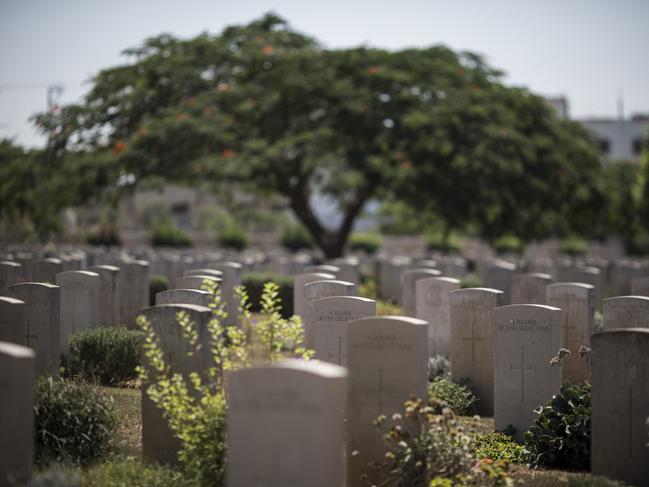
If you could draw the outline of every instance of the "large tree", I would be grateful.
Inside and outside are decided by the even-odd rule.
[[[282,19],[270,14],[247,25],[227,28],[218,36],[203,35],[184,41],[165,35],[147,40],[142,46],[125,52],[131,62],[99,72],[83,103],[64,107],[60,112],[40,115],[37,121],[49,137],[49,152],[58,155],[73,154],[75,159],[100,158],[96,166],[105,169],[108,159],[114,180],[137,182],[153,177],[218,185],[237,183],[240,187],[283,195],[327,257],[340,256],[355,221],[368,200],[395,192],[441,215],[452,229],[470,223],[486,226],[488,236],[508,225],[519,226],[558,209],[554,199],[578,188],[596,166],[596,156],[584,135],[551,113],[542,101],[524,90],[504,87],[499,73],[487,66],[479,56],[438,47],[391,52],[363,47],[340,50],[325,49],[313,39],[293,31]],[[331,196],[343,216],[336,228],[326,227],[313,210],[313,195]],[[561,193],[553,192],[561,180]]]

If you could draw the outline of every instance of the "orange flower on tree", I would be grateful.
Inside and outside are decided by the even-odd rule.
[[[401,169],[407,170],[412,169],[413,165],[412,162],[407,160],[407,161],[402,162],[400,165]]]
[[[228,159],[233,157],[237,154],[236,153],[233,149],[228,149],[230,148],[223,150],[223,157]]]
[[[114,155],[118,155],[126,149],[126,143],[122,141],[118,141],[112,149],[112,154]]]
[[[377,74],[381,71],[381,67],[379,66],[371,66],[367,68],[367,72],[372,75]]]
[[[181,114],[183,113],[176,115],[176,120],[177,122],[181,122],[188,119],[186,118],[188,118],[186,114]]]
[[[266,55],[269,55],[273,53],[273,49],[272,45],[269,44],[262,47],[261,52]]]

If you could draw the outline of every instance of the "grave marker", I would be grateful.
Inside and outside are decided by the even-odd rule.
[[[0,296],[0,342],[15,343],[13,344],[22,345],[24,340],[25,318],[25,304],[22,300],[6,296]]]
[[[335,280],[335,276],[331,274],[321,273],[310,273],[306,274],[298,274],[293,277],[293,314],[301,317],[304,321],[307,317],[307,312],[308,310],[305,297],[304,290],[305,285],[311,282],[323,280]]]
[[[415,280],[415,314],[417,318],[427,321],[428,325],[428,354],[432,357],[439,355],[450,357],[451,353],[451,336],[450,303],[449,293],[460,288],[460,281],[454,278],[438,277],[427,277]]]
[[[212,294],[206,291],[193,289],[171,289],[159,292],[155,296],[155,305],[170,304],[190,304],[208,307],[213,301]]]
[[[122,323],[131,328],[135,327],[135,320],[142,310],[149,305],[149,279],[150,275],[149,264],[147,261],[139,260],[122,262],[119,265],[120,271],[118,275],[119,282],[118,285],[120,293],[119,299],[120,303],[120,316]]]
[[[620,296],[604,299],[603,306],[604,330],[609,330],[617,328],[638,327],[649,327],[649,297],[639,296]]]
[[[318,299],[335,296],[353,296],[355,293],[355,284],[349,282],[336,280],[322,280],[315,281],[305,284],[304,289],[304,295],[306,306],[306,315],[303,320],[305,339],[305,347],[311,349],[314,347],[314,329],[315,321],[313,303]]]
[[[512,282],[512,287],[511,304],[546,304],[546,289],[548,285],[552,283],[552,278],[549,274],[535,273],[529,273],[518,275],[513,277]]]
[[[441,276],[441,271],[435,269],[423,268],[416,268],[403,271],[400,276],[401,282],[401,297],[400,302],[405,316],[416,317],[417,312],[416,305],[416,282],[421,279]]]
[[[63,271],[63,262],[57,258],[47,258],[45,259],[37,260],[32,263],[32,280],[35,282],[47,282],[51,284],[56,284],[56,276]]]
[[[97,327],[99,323],[99,304],[100,278],[97,273],[86,271],[66,271],[57,275],[56,283],[60,288],[60,345],[62,354],[67,354],[69,350],[69,339],[71,335],[77,332]]]
[[[9,261],[0,261],[0,295],[6,295],[10,285],[21,282],[22,278],[22,267],[20,263]]]
[[[99,320],[100,324],[105,325],[120,325],[120,284],[123,284],[118,277],[120,271],[119,267],[108,265],[98,265],[90,268],[91,271],[100,275]]]
[[[222,295],[227,313],[226,324],[231,325],[239,324],[239,299],[235,293],[235,288],[242,285],[242,278],[243,268],[241,264],[236,262],[225,261],[223,262],[210,263],[209,267],[215,268],[223,273],[222,280]]]

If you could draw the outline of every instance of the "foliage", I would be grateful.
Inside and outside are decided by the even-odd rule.
[[[576,470],[588,470],[590,465],[591,407],[590,403],[591,391],[589,383],[579,384],[571,384],[565,381],[559,393],[544,405],[534,411],[539,415],[525,435],[525,447],[528,458],[528,462],[531,466],[557,468]]]
[[[627,237],[624,242],[625,246],[625,250],[626,254],[633,256],[649,256],[649,232],[645,229],[640,229],[634,234]]]
[[[69,353],[63,360],[64,376],[70,378],[78,378],[89,381],[95,381],[104,385],[113,385],[122,383],[136,378],[136,368],[140,363],[140,359],[142,347],[142,333],[136,330],[130,330],[123,326],[118,327],[103,327],[77,332],[70,337],[69,348]]]
[[[238,251],[241,251],[248,247],[250,243],[246,232],[237,223],[233,223],[222,229],[219,235],[219,242],[222,247]]]
[[[379,293],[377,281],[373,277],[364,276],[361,280],[361,282],[358,286],[357,291],[359,296],[375,300],[379,300]]]
[[[575,257],[580,256],[587,254],[588,250],[588,244],[585,240],[572,236],[574,237],[569,237],[563,240],[560,245],[560,251],[564,254]]]
[[[462,289],[469,288],[484,287],[485,284],[481,277],[477,274],[471,273],[461,279],[460,286]]]
[[[460,252],[461,248],[459,240],[454,235],[436,232],[426,235],[426,246],[429,251],[447,253]]]
[[[505,235],[495,239],[491,245],[493,249],[497,254],[501,255],[510,253],[515,254],[522,254],[524,250],[524,245],[522,241],[518,238],[512,235]]]
[[[243,274],[242,284],[248,293],[252,306],[250,311],[257,312],[261,310],[261,298],[265,283],[270,282],[276,283],[279,288],[278,296],[282,303],[282,308],[281,313],[282,317],[287,318],[293,314],[293,277],[275,273],[248,272]]]
[[[85,239],[88,244],[96,246],[117,246],[121,245],[121,241],[116,225],[101,225],[94,230],[87,233]]]
[[[188,247],[192,246],[192,241],[190,236],[186,232],[176,227],[170,220],[161,220],[155,223],[154,222],[151,232],[151,245],[158,247]]]
[[[37,464],[46,464],[53,461],[62,461],[74,464],[86,465],[103,458],[113,450],[112,435],[117,423],[113,410],[112,402],[100,394],[94,387],[80,382],[41,377],[37,380],[34,390],[34,424],[36,443],[35,457]]]
[[[526,463],[526,457],[524,448],[516,442],[509,436],[499,432],[492,432],[492,433],[477,435],[472,441],[471,446],[474,451],[477,458],[489,458],[495,461],[500,460],[504,460],[511,463]]]
[[[362,251],[369,255],[374,255],[382,245],[382,239],[379,233],[360,232],[351,234],[349,241],[349,250],[353,252]]]
[[[455,414],[464,416],[471,415],[475,413],[477,399],[468,386],[457,383],[443,377],[435,377],[429,384],[428,391],[431,402],[442,403],[445,407],[449,407]]]
[[[58,465],[45,471],[35,472],[30,479],[25,485],[25,487],[81,487],[81,479],[79,474],[71,468],[62,469]]]
[[[367,470],[367,485],[405,487],[416,485],[424,485],[428,478],[435,479],[429,484],[434,486],[455,485],[505,486],[511,485],[505,461],[495,465],[488,461],[476,463],[475,458],[471,452],[471,433],[448,408],[444,408],[442,415],[436,415],[434,406],[424,406],[422,400],[413,400],[406,401],[404,413],[393,415],[390,422],[385,416],[380,416],[375,422],[386,442],[388,450],[383,461],[371,464]]]
[[[428,380],[432,381],[439,377],[443,378],[450,379],[451,371],[451,364],[449,360],[445,356],[441,355],[437,355],[433,357],[429,357],[428,362]]]
[[[627,487],[628,484],[601,476],[595,476],[588,474],[570,476],[568,479],[567,487]]]
[[[169,289],[169,282],[166,276],[158,274],[151,274],[149,280],[149,303],[151,306],[155,305],[155,297],[157,293],[164,291]]]
[[[308,232],[302,224],[298,223],[291,223],[284,226],[280,239],[280,245],[291,252],[295,252],[312,248],[312,240]]]
[[[134,487],[174,487],[179,486],[190,487],[198,487],[198,485],[183,477],[182,473],[172,468],[154,464],[144,465],[140,460],[129,460],[107,463],[96,466],[83,473],[83,481],[82,486],[121,487],[125,486]]]
[[[377,316],[399,316],[403,315],[403,309],[399,305],[386,301],[381,300],[377,300],[376,304],[376,308]]]

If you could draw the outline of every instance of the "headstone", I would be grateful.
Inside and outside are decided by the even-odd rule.
[[[333,296],[315,300],[313,304],[313,331],[315,359],[347,367],[347,322],[376,315],[376,301],[367,298],[351,296]]]
[[[358,284],[360,281],[360,264],[358,259],[354,257],[348,257],[346,258],[337,259],[332,262],[334,266],[339,268],[339,271],[335,273],[336,277],[341,280],[351,282]]]
[[[170,368],[171,373],[178,373],[186,377],[192,372],[202,372],[209,364],[209,340],[207,326],[211,316],[211,311],[207,307],[185,304],[162,305],[145,308],[140,312],[149,322],[159,341],[165,362]],[[177,453],[180,446],[179,440],[174,436],[168,426],[167,420],[163,416],[162,410],[157,408],[146,392],[148,384],[143,382],[141,399],[142,417],[142,434],[143,458],[145,462],[174,465],[178,463]],[[190,319],[194,324],[198,337],[199,343],[203,344],[202,353],[188,356],[188,352],[193,351],[190,345],[183,335],[183,331],[177,321],[177,315],[180,311],[187,313]]]
[[[228,487],[247,487],[252,486],[285,487],[291,486],[328,487],[344,485],[344,421],[343,412],[346,399],[347,372],[345,368],[322,362],[290,360],[266,367],[239,370],[230,375],[228,387],[230,405],[228,409],[228,462],[227,483]]]
[[[22,278],[22,267],[20,263],[9,261],[0,261],[0,295],[6,295],[10,285],[21,282]]]
[[[32,263],[32,281],[37,282],[47,282],[51,284],[56,284],[56,276],[64,270],[63,262],[57,258],[45,258],[47,259],[37,260]]]
[[[417,268],[403,271],[401,274],[401,297],[400,301],[403,311],[403,316],[416,317],[416,281],[425,278],[437,277],[441,276],[441,271],[427,268]]]
[[[594,287],[595,308],[601,310],[602,304],[602,295],[604,288],[604,276],[602,272],[598,267],[590,266],[579,266],[576,266],[560,268],[559,275],[560,282],[576,282],[589,284]]]
[[[403,412],[405,402],[412,396],[427,400],[427,322],[407,317],[371,317],[348,322],[348,346],[349,396],[347,414],[347,457],[349,462],[348,487],[367,485],[360,479],[369,463],[383,459],[386,451],[385,442],[372,424],[380,414],[390,418],[394,413]]]
[[[335,275],[336,279],[340,279],[339,274],[341,272],[341,268],[336,265],[331,265],[323,264],[321,265],[316,265],[306,266],[302,271],[302,273],[323,273]]]
[[[496,328],[495,332],[494,365],[494,421],[496,430],[502,430],[510,425],[514,427],[516,438],[521,439],[535,418],[534,409],[550,400],[561,388],[561,369],[550,364],[551,359],[556,355],[562,345],[561,320],[561,310],[550,306],[529,304],[522,304],[495,308],[494,313]]]
[[[514,276],[512,282],[512,287],[511,304],[546,304],[546,289],[548,285],[552,283],[552,276],[547,274],[535,273],[528,273]]]
[[[120,325],[120,299],[121,293],[119,285],[124,283],[119,278],[120,267],[108,265],[96,265],[89,270],[100,275],[99,321],[101,325]]]
[[[640,277],[632,279],[631,285],[631,291],[632,295],[649,297],[649,277]]]
[[[603,306],[604,330],[609,330],[618,328],[639,327],[649,327],[649,297],[641,296],[620,296],[604,299]]]
[[[401,273],[409,268],[411,264],[411,259],[407,257],[398,256],[384,258],[380,262],[380,294],[383,299],[389,301],[396,303],[401,299],[402,284],[401,283]]]
[[[432,357],[439,355],[450,357],[451,353],[451,333],[450,300],[449,293],[456,290],[460,289],[460,281],[454,278],[438,277],[428,277],[415,280],[415,314],[417,318],[424,320],[428,323],[428,354]]]
[[[336,280],[321,280],[308,283],[304,286],[304,297],[306,305],[306,315],[303,320],[305,340],[305,346],[311,350],[314,345],[314,327],[315,321],[313,305],[316,300],[327,297],[338,296],[353,296],[355,293],[355,284],[349,282]]]
[[[621,328],[592,335],[592,390],[591,405],[592,409],[591,458],[592,473],[622,481],[629,485],[645,486],[649,485],[649,455],[647,419],[649,415],[649,336],[649,328]]]
[[[22,345],[24,337],[23,336],[25,324],[25,304],[22,300],[6,296],[0,296],[0,342],[15,343],[13,344]]]
[[[634,278],[649,276],[649,267],[644,263],[638,261],[624,260],[618,260],[613,264],[612,271],[612,279],[613,295],[618,296],[629,295],[631,292],[631,283]]]
[[[215,269],[203,268],[194,268],[196,269],[191,269],[184,271],[183,276],[189,276],[206,275],[216,277],[223,280],[223,272],[219,270]]]
[[[226,324],[231,325],[236,325],[239,321],[239,308],[240,302],[235,292],[235,288],[242,285],[243,273],[242,264],[235,262],[224,261],[222,262],[210,263],[209,267],[217,269],[223,273],[222,282],[222,295],[224,302],[227,315]]]
[[[156,293],[155,300],[155,305],[170,304],[190,304],[208,307],[213,301],[212,295],[207,291],[192,289],[170,289]]]
[[[23,485],[30,479],[33,461],[33,396],[34,374],[34,352],[28,348],[12,343],[0,342],[0,478],[0,485],[4,486],[17,485]]]
[[[25,303],[25,319],[21,344],[35,350],[35,357],[34,368],[37,375],[44,373],[56,376],[59,372],[61,349],[60,341],[61,337],[60,322],[60,287],[49,283],[28,282],[11,285],[9,291],[11,296],[21,300]]]
[[[547,286],[547,305],[562,309],[561,318],[561,329],[563,333],[563,347],[570,351],[570,355],[563,359],[562,372],[563,379],[575,384],[589,380],[589,362],[584,358],[580,358],[579,351],[582,346],[590,348],[590,337],[594,330],[594,311],[595,303],[593,286],[582,283],[558,283]]]
[[[503,291],[485,288],[468,288],[450,292],[451,340],[451,351],[452,375],[454,380],[468,379],[474,389],[479,401],[478,405],[482,414],[486,416],[494,416],[494,309],[501,305],[503,298]]]
[[[503,302],[507,304],[511,303],[512,283],[513,277],[519,273],[516,265],[512,263],[504,261],[497,261],[488,265],[486,271],[486,276],[485,280],[487,288],[502,290],[503,292]]]
[[[119,265],[120,271],[118,275],[119,281],[118,285],[120,293],[120,317],[122,323],[131,328],[135,327],[135,321],[140,312],[149,305],[149,280],[150,276],[149,265],[147,261],[139,260],[122,262]]]
[[[62,354],[67,354],[69,350],[69,339],[71,335],[77,332],[97,327],[99,323],[99,304],[100,278],[97,273],[86,271],[66,271],[57,275],[56,283],[60,288],[60,345]]]
[[[321,273],[312,273],[308,274],[299,274],[294,276],[293,281],[293,313],[298,316],[300,316],[304,321],[308,309],[307,306],[304,293],[304,288],[307,283],[323,280],[335,280],[335,276],[331,274]]]
[[[192,276],[186,276],[177,278],[175,282],[176,289],[184,289],[205,290],[205,285],[206,281],[210,282],[215,288],[219,288],[222,284],[222,279],[209,275],[194,275]]]

